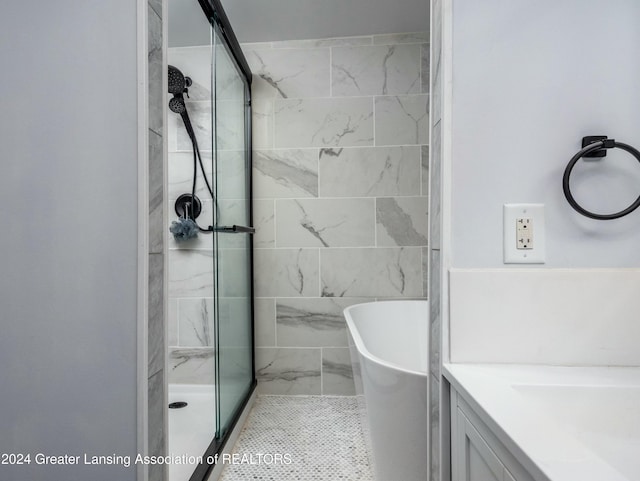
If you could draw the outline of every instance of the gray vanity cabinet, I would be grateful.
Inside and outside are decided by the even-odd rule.
[[[497,439],[494,435],[479,418],[478,416],[456,392],[452,390],[451,407],[451,443],[452,481],[535,481]]]

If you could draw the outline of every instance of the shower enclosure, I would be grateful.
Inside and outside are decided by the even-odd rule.
[[[251,187],[251,73],[219,0],[169,0],[168,62],[171,88],[178,72],[184,76],[185,91],[166,97],[172,103],[168,115],[168,132],[169,222],[197,224],[199,229],[184,237],[170,235],[169,272],[169,452],[174,455],[202,456],[203,462],[197,465],[169,466],[169,481],[199,481],[207,478],[214,467],[206,462],[222,450],[255,389],[253,326],[252,196]]]

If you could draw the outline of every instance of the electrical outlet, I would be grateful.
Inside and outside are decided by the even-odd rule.
[[[529,250],[533,249],[533,223],[531,218],[523,218],[521,217],[516,219],[516,248],[520,250]]]
[[[503,208],[503,247],[504,263],[526,264],[531,263],[540,264],[545,262],[544,204],[505,204]]]

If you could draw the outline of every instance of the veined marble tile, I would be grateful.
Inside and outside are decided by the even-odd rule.
[[[360,36],[358,37],[347,37],[323,39],[297,40],[272,42],[271,45],[274,48],[302,48],[325,47],[345,46],[368,45],[372,44],[372,36]]]
[[[267,48],[269,49],[257,49],[247,52],[246,59],[253,73],[252,94],[259,98],[295,98],[326,97],[330,96],[330,52],[329,48],[290,48],[285,50]]]
[[[358,246],[373,246],[375,242],[374,214],[375,204],[374,199],[282,199],[276,201],[276,247],[335,247]]]
[[[276,314],[277,338],[278,346],[283,347],[347,347],[346,323],[344,318],[343,311],[348,306],[367,301],[362,298],[353,299],[331,298],[278,298],[276,306]]]
[[[321,250],[321,284],[323,297],[421,297],[422,293],[421,264],[421,249],[413,247],[397,248],[334,248]]]
[[[163,110],[164,98],[163,85],[164,73],[162,58],[162,21],[158,13],[153,9],[153,5],[149,4],[148,9],[148,96],[149,99],[148,108],[149,129],[162,136],[163,130]]]
[[[421,45],[421,93],[428,94],[430,90],[430,46],[427,42]]]
[[[253,151],[253,168],[254,198],[306,197],[318,197],[318,149]]]
[[[190,194],[192,189],[193,169],[193,156],[191,152],[172,152],[168,154],[168,197],[170,201],[174,201],[181,195],[186,193]],[[201,200],[210,199],[210,195],[203,180],[199,165],[197,171],[196,194]],[[201,152],[204,168],[210,183],[212,178],[212,161],[211,152]],[[169,210],[170,215],[174,212],[173,208]]]
[[[332,96],[383,95],[391,95],[420,93],[420,60],[421,56],[420,45],[387,45],[356,47],[337,47],[332,49]]]
[[[319,277],[318,270],[319,254],[317,249],[256,249],[254,253],[254,281],[256,297],[314,297],[319,295]]]
[[[429,197],[429,146],[424,144],[421,148],[421,195]]]
[[[312,147],[351,146],[364,146],[373,145],[373,107],[371,98],[360,97],[347,98],[301,99],[276,99],[274,108],[275,128],[275,147],[280,148]]]
[[[276,343],[276,298],[255,298],[254,303],[255,342],[256,347],[275,347]]]
[[[221,235],[239,237],[244,241],[244,245],[238,248],[218,248],[218,267],[217,271],[218,281],[218,289],[220,297],[248,297],[250,294],[250,284],[251,280],[248,275],[249,271],[249,234],[223,234]]]
[[[321,149],[319,166],[320,174],[319,188],[320,196],[333,197],[368,197],[402,195],[418,195],[420,191],[420,152],[418,146],[398,147],[330,148]]]
[[[213,297],[213,253],[210,249],[198,250],[169,250],[169,292],[171,297]]]
[[[440,355],[441,347],[441,270],[441,255],[439,250],[431,250],[429,287],[430,329],[430,358],[429,362],[430,370],[434,377],[440,378],[440,369],[441,359]]]
[[[215,60],[215,69],[214,67],[216,86],[216,100],[225,100],[236,99],[244,102],[245,87],[242,76],[236,69],[235,64],[224,45],[220,44],[216,47]]]
[[[256,230],[253,241],[254,243],[254,248],[271,248],[275,247],[275,210],[274,201],[269,199],[267,200],[253,200],[253,224]]]
[[[148,431],[149,451],[149,455],[156,456],[160,456],[165,455],[165,428],[164,417],[165,397],[164,393],[165,387],[165,374],[164,369],[148,378],[148,422],[147,427]],[[155,468],[149,468],[149,481],[161,480],[165,479],[163,473],[165,467],[158,463]]]
[[[427,299],[429,298],[429,280],[428,276],[429,272],[429,265],[430,249],[427,247],[422,247],[422,264],[423,286],[423,297]]]
[[[432,158],[431,162],[430,183],[430,241],[431,247],[437,249],[441,248],[441,198],[442,194],[441,183],[442,152],[441,143],[441,124],[439,121],[432,129],[432,139],[431,154]]]
[[[214,356],[215,352],[213,348],[177,348],[173,349],[169,349],[169,384],[212,384],[215,380],[215,361]]]
[[[173,47],[167,49],[167,62],[181,71],[184,76],[190,77],[193,83],[189,90],[189,100],[211,100],[211,93],[212,59],[213,54],[212,49],[208,44],[204,46],[184,47]],[[171,96],[170,94],[167,101]]]
[[[253,50],[260,49],[262,49],[270,47],[271,43],[269,42],[248,42],[244,43],[240,44],[241,49],[245,55],[249,52]]]
[[[373,35],[373,41],[374,45],[401,44],[411,44],[429,42],[429,32],[414,32],[412,33],[386,34],[382,35]]]
[[[242,198],[233,200],[219,199],[217,205],[217,224],[221,226],[230,226],[235,225],[248,226],[250,223],[249,214],[250,204],[248,198]],[[225,236],[222,234],[218,234],[218,239],[222,248],[244,246],[244,242],[240,240],[242,236],[235,234],[229,234]]]
[[[216,180],[210,176],[208,177],[211,185],[217,180],[215,191],[218,199],[243,199],[248,198],[247,185],[246,181],[247,177],[246,167],[247,163],[244,150],[223,150],[217,152],[216,169]],[[206,166],[206,159],[203,155],[203,160],[205,163],[205,168],[211,168]],[[199,182],[204,183],[201,176]]]
[[[252,347],[248,344],[252,338],[251,327],[251,301],[250,294],[248,291],[244,297],[228,297],[220,296],[218,299],[218,317],[219,321],[218,330],[221,362],[226,363],[223,367],[228,377],[231,370],[246,370],[250,355],[248,352]]]
[[[166,118],[167,128],[167,146],[169,154],[174,152],[178,152],[178,147],[177,142],[178,136],[177,132],[180,128],[184,129],[184,125],[179,115],[172,112],[169,110]]]
[[[431,43],[431,50],[432,54],[430,67],[433,71],[431,78],[430,94],[432,95],[432,108],[431,125],[434,125],[441,120],[442,104],[442,71],[441,67],[442,57],[442,5],[440,0],[433,0],[432,11],[433,18],[431,22],[433,29]]]
[[[217,100],[216,104],[216,149],[220,150],[243,151],[245,147],[245,106],[244,99]],[[200,143],[200,136],[198,140]]]
[[[200,151],[212,151],[212,136],[211,132],[212,126],[211,103],[208,101],[186,101],[185,103],[194,131]],[[171,122],[169,125],[169,134],[173,133],[176,139],[176,150],[192,152],[192,143],[180,115],[169,111],[168,116]]]
[[[269,149],[273,148],[274,142],[274,99],[264,99],[252,98],[252,149]]]
[[[322,348],[322,395],[342,395],[351,396],[355,395],[355,388],[351,363],[349,348]]]
[[[149,205],[149,253],[163,253],[164,241],[164,168],[163,141],[162,137],[149,129]]]
[[[256,376],[259,382],[258,389],[261,394],[321,395],[321,350],[310,348],[256,348]]]
[[[178,332],[179,338],[178,345],[181,347],[209,347],[214,346],[214,311],[213,298],[184,298],[178,300]]]
[[[173,347],[178,346],[178,298],[169,297],[167,304],[168,308],[167,329],[168,336],[167,345]]]
[[[150,254],[148,259],[149,265],[149,271],[148,284],[149,288],[148,299],[148,334],[147,338],[148,346],[148,374],[152,375],[163,369],[165,364],[165,339],[164,306],[163,298],[164,288],[164,254]]]
[[[390,198],[376,198],[376,237],[378,246],[427,246],[428,220],[427,216],[428,206],[428,197],[390,197]]]
[[[391,145],[428,144],[428,130],[429,121],[428,104],[429,95],[410,95],[406,96],[395,96],[375,97],[375,119],[376,145]]]
[[[429,395],[430,399],[429,408],[429,419],[430,431],[429,436],[430,458],[430,465],[429,481],[440,481],[442,478],[440,472],[440,462],[442,449],[440,435],[440,426],[441,422],[440,415],[440,378],[431,375],[429,378]]]
[[[163,13],[162,10],[162,1],[160,0],[149,0],[149,6],[151,6],[157,15],[161,18]]]

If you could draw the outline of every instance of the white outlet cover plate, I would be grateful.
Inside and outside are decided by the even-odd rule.
[[[545,243],[544,204],[504,204],[503,209],[503,242],[504,264],[544,264],[546,248]],[[516,234],[516,218],[528,218],[532,219],[533,232],[532,249],[522,250],[517,249]]]

